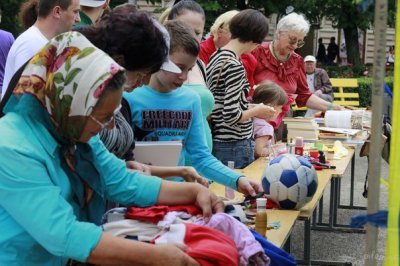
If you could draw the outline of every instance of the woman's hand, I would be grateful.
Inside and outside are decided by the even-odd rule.
[[[162,244],[157,246],[156,244],[157,250],[155,254],[151,254],[155,265],[163,265],[167,266],[171,265],[194,266],[199,266],[200,264],[198,263],[184,252],[189,248],[187,246],[180,244]]]
[[[196,205],[202,209],[203,217],[205,222],[207,223],[211,217],[212,213],[223,212],[224,210],[224,204],[220,198],[219,198],[212,192],[209,189],[202,187],[199,188],[196,198]]]
[[[179,176],[180,176],[186,180],[184,181],[191,182],[196,182],[206,187],[208,187],[208,182],[206,179],[199,175],[197,171],[192,167],[180,167],[180,172]]]
[[[256,193],[261,192],[263,191],[262,187],[257,183],[253,181],[247,179],[247,177],[243,176],[239,178],[237,187],[238,191],[242,193],[246,196],[250,195],[255,197]]]
[[[135,170],[145,175],[151,175],[151,171],[149,166],[145,164],[140,163],[135,161],[126,161],[126,165],[128,169]]]

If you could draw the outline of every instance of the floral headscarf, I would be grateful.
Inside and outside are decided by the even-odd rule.
[[[13,93],[18,99],[17,95],[32,94],[45,107],[50,115],[53,124],[58,133],[70,144],[74,144],[80,136],[86,121],[86,117],[91,113],[98,100],[109,81],[122,68],[117,64],[105,53],[91,44],[84,36],[77,32],[70,32],[59,35],[54,38],[40,51],[32,58],[24,70],[20,79]]]
[[[62,166],[70,179],[76,203],[84,209],[93,198],[97,197],[97,203],[104,201],[104,185],[97,170],[93,164],[93,155],[89,144],[78,142],[88,118],[103,92],[114,75],[123,69],[105,53],[91,44],[84,36],[77,32],[68,32],[55,37],[31,59],[25,68],[10,98],[5,107],[5,113],[14,112],[27,116],[44,125],[61,146]],[[98,220],[101,213],[91,214],[92,210],[86,210],[78,215],[82,217],[82,213],[89,220]]]

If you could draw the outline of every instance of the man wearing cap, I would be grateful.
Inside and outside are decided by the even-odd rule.
[[[75,23],[80,22],[79,12],[80,8],[79,4],[79,0],[39,0],[37,6],[38,15],[35,23],[18,37],[12,45],[8,55],[5,68],[2,92],[3,97],[13,76],[33,55],[34,55],[51,39],[61,33],[66,32],[71,30]]]
[[[96,23],[106,9],[109,8],[109,4],[110,0],[81,0],[80,3],[81,8],[80,15],[81,21],[74,26],[78,27],[84,27]]]
[[[327,73],[324,69],[316,68],[316,59],[313,55],[309,55],[305,57],[304,61],[308,86],[311,92],[317,96],[329,102],[333,102],[333,94],[332,85],[330,81]],[[308,110],[305,116],[310,116],[317,111],[309,109]]]

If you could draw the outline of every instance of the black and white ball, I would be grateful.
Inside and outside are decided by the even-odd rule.
[[[282,209],[299,209],[311,200],[317,189],[318,183],[317,175],[315,170],[309,161],[308,161],[303,157],[290,154],[283,154],[270,161],[264,172],[262,179],[262,186],[267,197],[277,203]]]

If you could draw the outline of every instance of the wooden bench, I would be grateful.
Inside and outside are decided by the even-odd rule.
[[[334,92],[334,99],[333,103],[343,106],[352,107],[357,107],[361,104],[359,104],[358,81],[358,80],[354,78],[330,78]],[[292,103],[292,111],[306,111],[308,107],[297,107],[296,103]],[[357,88],[357,92],[353,91]]]
[[[359,102],[358,84],[358,80],[354,78],[332,78],[330,79],[333,88],[337,88],[337,90],[334,90],[334,103],[343,106],[350,106],[357,107],[360,105]]]

